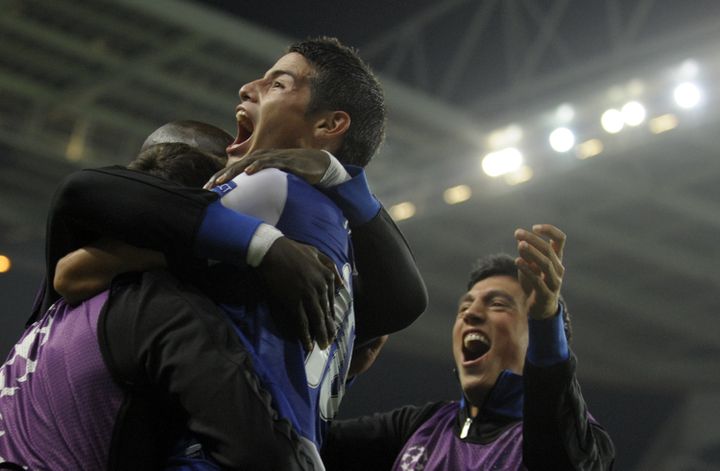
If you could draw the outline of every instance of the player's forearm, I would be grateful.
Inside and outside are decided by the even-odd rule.
[[[161,252],[138,248],[116,240],[108,239],[103,239],[68,254],[59,260],[55,270],[54,285],[55,290],[71,304],[75,304],[109,288],[112,279],[119,274],[135,271],[144,271],[166,267],[165,257]]]

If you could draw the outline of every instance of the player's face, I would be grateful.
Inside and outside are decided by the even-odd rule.
[[[300,53],[289,53],[279,59],[271,69],[261,78],[242,86],[240,90],[241,102],[236,109],[236,116],[238,123],[238,133],[236,139],[227,149],[229,157],[240,157],[259,149],[303,148],[314,147],[313,120],[305,114],[311,97],[310,79],[314,74],[314,68]]]
[[[492,388],[501,372],[506,369],[518,374],[522,374],[528,339],[528,332],[526,298],[518,281],[508,276],[493,276],[478,282],[461,298],[453,331],[453,353],[462,388],[468,398],[474,405],[479,406],[473,398],[482,398]]]

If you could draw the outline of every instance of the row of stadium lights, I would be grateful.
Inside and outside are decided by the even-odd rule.
[[[481,167],[485,174],[494,178],[502,176],[507,184],[516,185],[529,181],[533,176],[533,170],[525,165],[522,152],[514,147],[507,147],[486,154],[481,161]],[[607,110],[600,116],[600,123],[604,131],[610,134],[617,134],[627,127],[638,127],[646,121],[648,111],[639,101],[628,101],[620,109],[612,108]],[[548,139],[550,146],[555,152],[564,153],[574,149],[578,159],[587,159],[598,155],[604,151],[604,145],[600,139],[594,138],[576,144],[576,137],[573,131],[567,127],[558,127],[549,134]],[[690,109],[699,105],[702,100],[702,92],[694,82],[683,82],[673,89],[673,100],[680,109]],[[676,115],[669,113],[652,118],[648,122],[648,129],[654,134],[660,134],[675,128],[680,123]],[[472,189],[467,185],[459,185],[446,189],[443,193],[443,200],[450,205],[464,202],[472,198]],[[389,211],[394,220],[398,221],[408,219],[415,215],[417,208],[412,202],[406,201],[390,207]],[[573,114],[573,110],[564,104],[565,113]]]

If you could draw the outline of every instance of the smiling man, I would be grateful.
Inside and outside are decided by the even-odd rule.
[[[567,309],[559,296],[564,270],[561,260],[566,236],[552,225],[537,225],[530,231],[519,229],[515,232],[519,255],[516,259],[502,254],[481,259],[471,274],[466,293],[460,299],[452,334],[452,348],[457,374],[463,393],[460,401],[428,404],[422,407],[407,406],[388,413],[333,424],[323,455],[329,470],[359,470],[363,469],[407,471],[509,470],[607,470],[612,468],[614,449],[608,434],[589,415],[574,373],[575,360],[568,347],[570,332]]]

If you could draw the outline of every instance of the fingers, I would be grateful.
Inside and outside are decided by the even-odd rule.
[[[237,176],[245,171],[247,167],[253,163],[253,159],[249,156],[245,156],[227,167],[216,174],[217,178],[215,178],[214,185],[219,185],[231,180]]]
[[[533,226],[533,232],[543,235],[550,239],[551,243],[556,254],[561,261],[563,257],[564,248],[567,237],[565,233],[555,226],[548,224],[537,224]]]
[[[537,273],[525,259],[521,257],[515,259],[516,265],[525,277],[527,283],[531,285],[532,290],[539,291],[541,296],[546,296],[551,294],[551,290],[543,278],[541,274]]]
[[[298,313],[297,320],[298,328],[297,330],[300,334],[300,340],[303,345],[304,349],[309,353],[313,348],[313,343],[310,331],[310,327],[308,317],[302,304],[298,304]]]
[[[554,226],[547,224],[538,224],[533,226],[532,232],[522,229],[515,230],[515,237],[518,242],[518,252],[519,256],[515,261],[519,271],[519,280],[523,289],[529,296],[531,300],[529,315],[534,318],[545,318],[554,314],[557,309],[557,300],[560,290],[565,269],[562,263],[562,259],[566,236],[561,230]]]
[[[317,272],[319,276],[313,277],[310,282],[313,286],[306,297],[306,312],[309,323],[311,337],[316,341],[321,349],[326,349],[334,339],[336,330],[334,315],[334,298],[335,276],[336,272],[335,265],[329,258],[312,247],[307,247],[314,258],[313,263],[318,263]]]
[[[541,280],[553,291],[559,291],[561,276],[552,260],[544,253],[526,241],[520,241],[518,244],[518,250],[522,261],[527,265],[528,271]]]
[[[310,334],[315,340],[321,349],[325,349],[329,346],[328,331],[326,327],[326,321],[328,317],[327,312],[327,296],[317,296],[307,300],[308,305],[306,311],[309,324]],[[312,349],[311,347],[308,351]]]
[[[221,169],[212,176],[203,187],[204,189],[209,190],[216,186],[218,184],[217,181],[220,176],[225,173],[226,169]]]
[[[336,333],[337,327],[335,323],[335,295],[336,287],[343,284],[336,265],[331,259],[321,252],[317,252],[318,259],[328,270],[325,277],[324,294],[324,298],[326,301],[326,311],[327,315],[326,326],[329,344],[333,341]]]
[[[541,266],[545,265],[547,260],[551,263],[555,273],[562,277],[564,273],[564,268],[561,261],[561,254],[564,246],[565,236],[561,231],[553,226],[547,225],[535,225],[532,232],[521,229],[515,230],[515,237],[518,242],[524,242],[537,250],[532,253],[539,252],[546,260],[542,260]],[[552,236],[558,236],[558,240],[551,238],[550,243],[538,235],[538,233],[545,234],[550,233],[551,231],[544,228],[552,228]],[[560,255],[557,250],[559,247]],[[517,248],[520,249],[520,244]]]
[[[239,161],[226,169],[216,180],[217,185],[233,178],[243,172],[250,175],[267,168],[276,168],[295,175],[311,184],[316,184],[321,180],[329,165],[330,159],[326,153],[317,149],[301,149],[267,149],[259,150],[245,156]]]

